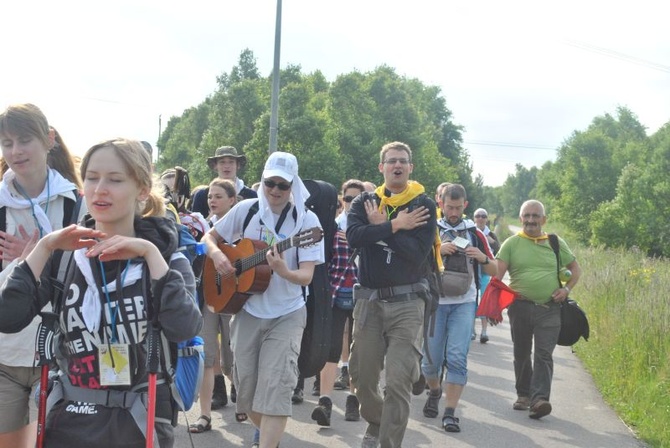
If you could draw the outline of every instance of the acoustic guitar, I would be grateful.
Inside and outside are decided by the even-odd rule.
[[[267,263],[266,254],[271,249],[265,242],[244,238],[235,245],[219,242],[218,247],[230,261],[236,272],[226,275],[221,275],[215,268],[211,257],[206,258],[202,276],[203,292],[206,303],[214,308],[215,312],[233,314],[237,313],[251,295],[264,292],[268,287],[272,271]],[[278,243],[277,248],[279,254],[292,247],[300,248],[318,243],[323,237],[322,229],[315,227],[299,233]]]

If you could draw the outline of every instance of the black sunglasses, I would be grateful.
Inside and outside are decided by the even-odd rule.
[[[282,191],[287,191],[291,188],[291,184],[290,183],[280,182],[275,182],[271,180],[264,180],[264,185],[268,188],[272,190],[275,187]]]
[[[487,215],[483,215],[479,214],[480,215],[475,215],[475,218],[487,218]]]
[[[342,198],[344,202],[348,203],[352,202],[355,198],[355,196],[345,196]]]

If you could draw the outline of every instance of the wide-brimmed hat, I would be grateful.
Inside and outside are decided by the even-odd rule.
[[[223,146],[216,149],[214,156],[207,159],[207,163],[209,167],[213,170],[215,170],[217,161],[224,157],[232,157],[238,160],[238,168],[240,168],[246,164],[246,156],[242,154],[238,154],[237,149],[231,146]]]

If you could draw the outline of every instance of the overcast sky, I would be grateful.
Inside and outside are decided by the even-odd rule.
[[[629,107],[651,134],[670,119],[670,43],[664,2],[645,0],[635,2],[590,0],[553,2],[524,1],[374,0],[283,0],[281,66],[300,65],[305,73],[320,69],[329,80],[354,70],[367,72],[384,63],[396,69],[397,73],[441,88],[455,123],[464,127],[464,144],[472,159],[475,173],[482,173],[486,185],[501,185],[518,162],[529,168],[555,158],[556,148],[576,130],[584,130],[596,116],[616,113],[617,106]],[[75,153],[81,154],[98,140],[118,136],[157,141],[160,115],[164,127],[170,117],[200,103],[216,89],[216,76],[233,68],[245,47],[253,51],[262,76],[270,75],[273,61],[276,0],[201,0],[185,1],[123,0],[112,2],[23,0],[7,2],[1,7],[2,67],[0,74],[0,107],[17,102],[32,102],[41,107]]]

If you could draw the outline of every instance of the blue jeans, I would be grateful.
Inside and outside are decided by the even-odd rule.
[[[426,378],[431,379],[439,378],[441,368],[445,361],[445,352],[446,356],[447,375],[446,382],[454,384],[463,385],[467,384],[467,358],[469,351],[474,324],[474,318],[476,303],[475,301],[458,304],[440,304],[435,315],[435,328],[433,336],[428,338],[427,345],[432,363],[430,363],[425,353],[422,362],[422,370]]]

